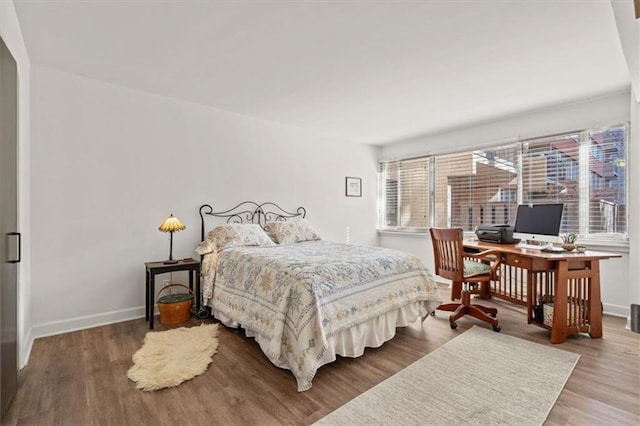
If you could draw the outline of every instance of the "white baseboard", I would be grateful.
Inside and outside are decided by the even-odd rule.
[[[620,317],[625,317],[625,318],[630,316],[630,305],[623,306],[611,304],[603,303],[603,313],[608,315]]]
[[[142,306],[128,309],[75,318],[64,320],[50,322],[33,326],[31,334],[33,339],[65,333],[105,325],[136,319],[144,317],[146,309]]]

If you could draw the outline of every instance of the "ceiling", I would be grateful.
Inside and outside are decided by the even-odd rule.
[[[32,65],[48,67],[120,85],[354,141],[375,144],[383,144],[430,133],[626,89],[630,83],[609,0],[501,1],[476,0],[456,1],[181,1],[175,0],[103,1],[13,0]]]

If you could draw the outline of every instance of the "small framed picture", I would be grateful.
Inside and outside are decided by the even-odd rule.
[[[354,177],[346,177],[346,196],[357,197],[362,197],[362,179]]]

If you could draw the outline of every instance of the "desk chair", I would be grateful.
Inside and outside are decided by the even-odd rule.
[[[486,294],[482,286],[488,286],[490,281],[497,279],[497,271],[502,258],[498,250],[488,250],[478,253],[465,253],[463,246],[463,230],[459,228],[429,228],[433,245],[435,264],[435,275],[452,280],[452,301],[460,293],[460,302],[442,304],[436,309],[447,311],[453,311],[449,318],[452,330],[457,328],[456,320],[467,314],[491,324],[494,331],[499,332],[500,328],[496,319],[497,309],[469,303],[471,294]]]

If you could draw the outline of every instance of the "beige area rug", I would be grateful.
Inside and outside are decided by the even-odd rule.
[[[579,355],[556,348],[552,348],[474,326],[470,329],[401,371],[345,404],[316,423],[318,425],[461,425],[466,424],[481,425],[541,425],[547,417],[579,359]]]
[[[216,352],[218,345],[217,335],[218,331],[218,324],[203,324],[200,326],[188,328],[184,327],[158,332],[148,332],[145,337],[143,346],[132,357],[134,365],[128,371],[127,375],[129,379],[136,383],[136,387],[145,391],[150,391],[170,387],[174,387],[205,372],[208,366],[212,361],[212,357]]]

